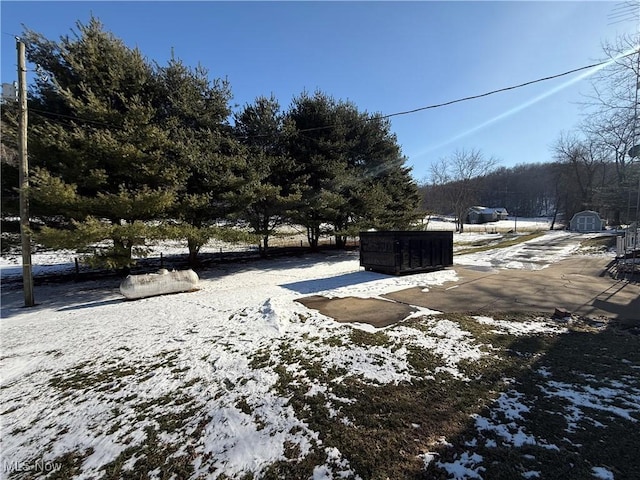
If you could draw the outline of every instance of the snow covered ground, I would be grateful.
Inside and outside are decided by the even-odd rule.
[[[105,477],[105,465],[120,465],[123,471],[137,469],[144,454],[130,452],[137,446],[156,443],[167,456],[182,458],[194,468],[190,478],[241,478],[249,472],[257,477],[273,462],[286,459],[292,448],[300,457],[318,449],[324,452],[324,460],[315,466],[313,479],[360,478],[337,447],[323,444],[320,434],[299,418],[287,397],[279,395],[277,387],[281,367],[311,398],[321,393],[328,399],[327,407],[338,421],[350,421],[340,415],[341,406],[355,400],[332,395],[332,386],[308,374],[304,363],[310,360],[343,372],[342,379],[357,378],[380,385],[411,381],[417,374],[408,359],[412,346],[423,349],[440,359],[440,365],[427,374],[469,380],[460,365],[487,357],[492,352],[455,321],[420,308],[412,317],[424,320],[421,328],[399,325],[385,329],[388,345],[358,344],[350,340],[354,328],[373,333],[377,329],[365,324],[341,324],[294,301],[306,295],[377,298],[382,294],[416,286],[425,287],[458,280],[453,269],[394,278],[360,269],[357,252],[310,254],[302,257],[222,265],[203,272],[199,291],[125,302],[113,280],[44,285],[36,288],[36,307],[25,310],[20,289],[3,287],[1,330],[1,403],[0,478],[44,478],[46,473],[61,468],[60,459],[73,454],[79,457],[75,478],[90,479]],[[559,247],[536,251],[536,242],[457,258],[458,264],[514,268],[540,268],[574,253],[578,246],[575,235],[565,232],[551,232],[541,238]],[[640,391],[611,385],[609,390],[576,390],[575,386],[549,382],[540,386],[540,394],[566,397],[573,405],[566,414],[578,418],[585,402],[607,408],[611,415],[633,419],[640,411]],[[518,391],[504,391],[495,404],[496,416],[475,418],[479,435],[489,430],[513,445],[544,442],[513,425],[496,421],[506,415],[515,422],[528,407]],[[563,334],[565,330],[544,317],[525,325],[477,316],[477,322],[509,335]],[[471,449],[452,463],[439,463],[456,478],[482,478],[482,458]],[[606,402],[618,387],[624,391],[625,406],[615,409]],[[593,468],[593,478],[613,478],[605,467]],[[298,360],[289,364],[285,356],[294,349]],[[160,470],[149,471],[149,478],[160,478]],[[536,478],[534,470],[522,478]],[[424,456],[425,465],[436,458]]]
[[[33,276],[73,272],[75,268],[75,258],[82,259],[82,255],[70,250],[61,250],[53,251],[41,248],[37,248],[32,254]],[[513,230],[514,220],[504,220],[488,224],[478,225],[466,225],[465,234],[454,233],[454,245],[463,246],[479,241],[484,241],[488,238],[498,240],[509,230]],[[0,279],[5,280],[18,278],[22,276],[22,260],[19,250],[16,249],[9,254],[3,254],[0,258]],[[213,254],[246,251],[256,251],[255,245],[234,244],[213,239],[200,250],[202,254]],[[150,245],[149,257],[153,257],[177,255],[185,255],[187,251],[185,242],[175,241],[164,241]],[[285,228],[282,233],[284,237],[273,237],[271,245],[298,245],[300,241],[305,242],[306,235],[299,233],[300,229]],[[521,232],[529,232],[538,230],[545,231],[549,229],[550,222],[547,218],[517,219]],[[431,221],[428,225],[428,230],[455,230],[455,224],[451,221],[439,221]],[[81,262],[79,267],[84,270],[88,269]]]
[[[507,232],[511,231],[516,232],[528,232],[540,230],[549,230],[552,221],[548,217],[530,218],[511,217],[507,219],[483,224],[464,224],[464,230],[466,234],[476,233],[474,234],[490,233],[494,234]],[[424,219],[428,230],[440,230],[455,231],[456,228],[454,218],[449,218],[438,217],[428,221]],[[561,228],[557,222],[554,228]]]

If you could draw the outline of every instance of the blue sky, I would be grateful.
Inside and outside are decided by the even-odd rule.
[[[165,65],[173,47],[176,56],[192,67],[199,63],[208,69],[211,78],[228,78],[238,108],[260,96],[274,94],[284,110],[301,91],[321,90],[337,99],[352,100],[360,109],[374,113],[391,114],[502,88],[592,64],[602,59],[602,41],[614,41],[619,34],[636,32],[639,26],[632,21],[615,22],[611,16],[618,2],[482,2],[153,2],[16,2],[1,0],[1,82],[17,80],[15,39],[25,26],[53,40],[70,33],[77,20],[86,23],[91,13],[102,21],[105,27],[131,47],[138,47],[148,59]],[[488,157],[495,157],[502,166],[553,160],[551,148],[561,132],[573,129],[581,121],[583,94],[589,93],[589,80],[574,75],[475,100],[392,118],[392,128],[417,180],[427,178],[431,163],[459,149],[479,149]]]

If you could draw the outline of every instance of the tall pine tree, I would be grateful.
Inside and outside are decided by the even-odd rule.
[[[340,193],[343,184],[347,179],[342,130],[337,128],[337,102],[331,97],[319,91],[312,95],[304,92],[293,100],[292,105],[287,113],[288,119],[294,129],[289,141],[289,151],[296,164],[294,171],[297,176],[296,183],[301,184],[301,200],[292,212],[292,220],[306,228],[309,245],[313,250],[317,249],[321,235],[333,232],[327,228],[338,215],[346,200]]]
[[[31,98],[30,152],[36,167],[31,195],[35,212],[60,216],[67,229],[44,228],[40,240],[55,246],[85,247],[97,244],[98,257],[111,267],[129,267],[133,253],[144,253],[144,239],[154,235],[145,222],[162,216],[172,208],[176,199],[177,187],[185,181],[183,168],[167,159],[168,133],[154,122],[155,110],[153,106],[154,80],[152,68],[137,49],[131,49],[105,30],[97,19],[91,18],[86,25],[79,22],[73,36],[63,36],[58,42],[49,41],[35,32],[27,31],[25,37],[28,59],[46,71],[50,80],[38,79]]]
[[[154,104],[159,125],[167,132],[170,139],[166,154],[168,161],[181,169],[184,181],[179,187],[176,201],[170,213],[171,218],[179,222],[166,230],[168,236],[186,240],[189,251],[189,263],[195,265],[201,247],[213,236],[222,236],[228,238],[230,233],[215,226],[215,220],[230,214],[236,202],[234,198],[245,183],[244,176],[246,161],[242,147],[232,136],[232,131],[228,121],[231,112],[229,104],[232,97],[229,85],[226,81],[218,79],[210,82],[207,70],[200,66],[192,70],[177,59],[172,57],[167,66],[158,68],[156,74],[158,88]]]
[[[235,132],[242,143],[247,147],[248,155],[247,182],[241,189],[238,198],[242,207],[238,210],[238,215],[249,223],[254,233],[260,237],[259,249],[262,256],[267,256],[269,240],[279,226],[287,221],[290,209],[294,207],[300,199],[298,187],[293,181],[292,170],[295,166],[286,149],[286,131],[283,114],[275,97],[269,97],[258,97],[253,104],[246,105],[242,111],[235,116]]]
[[[344,245],[347,235],[356,235],[359,230],[368,228],[395,229],[408,228],[416,216],[419,199],[417,186],[411,177],[395,135],[390,132],[389,120],[360,111],[350,102],[338,101],[320,91],[312,95],[304,93],[295,98],[287,116],[295,129],[290,142],[290,153],[297,165],[298,182],[302,185],[302,198],[292,218],[307,228],[309,242],[312,248],[317,248],[320,234],[332,232],[338,245]]]

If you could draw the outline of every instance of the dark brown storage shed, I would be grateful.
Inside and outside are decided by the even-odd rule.
[[[360,233],[360,265],[370,270],[399,275],[398,274],[432,270],[453,265],[453,232],[449,231],[373,231]]]

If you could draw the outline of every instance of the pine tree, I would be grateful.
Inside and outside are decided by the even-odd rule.
[[[88,244],[110,239],[111,246],[96,248],[100,258],[111,267],[128,267],[132,262],[132,253],[144,253],[145,239],[151,235],[145,221],[155,219],[169,211],[175,202],[178,185],[184,182],[183,169],[167,160],[165,153],[169,142],[168,134],[154,122],[155,112],[153,106],[154,82],[152,68],[138,50],[129,48],[105,30],[97,19],[91,18],[88,24],[77,23],[78,31],[73,37],[65,36],[55,43],[29,30],[25,36],[28,58],[49,74],[50,82],[39,78],[31,99],[32,111],[38,114],[31,123],[30,150],[36,168],[31,195],[34,211],[62,217],[76,237],[85,239]],[[61,238],[51,227],[43,230],[40,241],[54,243]],[[65,193],[59,196],[55,195],[56,190]]]
[[[295,98],[287,114],[288,120],[295,130],[289,141],[289,151],[296,164],[294,171],[298,177],[296,181],[301,187],[301,199],[296,208],[292,210],[292,219],[306,228],[309,245],[315,251],[318,247],[320,236],[325,233],[333,233],[333,230],[326,230],[325,226],[335,220],[346,200],[340,193],[341,188],[347,178],[345,152],[343,141],[342,130],[337,128],[337,102],[331,97],[319,91],[312,96],[305,92]]]
[[[290,210],[300,201],[300,195],[291,174],[294,164],[286,152],[284,116],[280,113],[280,106],[274,96],[269,97],[258,97],[253,104],[246,105],[242,111],[235,116],[235,133],[248,150],[247,182],[241,189],[237,199],[242,207],[238,209],[238,215],[248,222],[254,233],[260,237],[259,251],[263,257],[267,255],[270,237],[275,233],[276,229],[286,221]]]
[[[348,235],[356,235],[360,230],[373,228],[378,229],[406,229],[416,220],[419,201],[418,188],[410,173],[411,169],[405,166],[406,159],[402,154],[395,135],[391,133],[390,121],[380,116],[358,111],[356,107],[350,104],[343,104],[339,110],[345,130],[347,170],[349,180],[345,182],[347,189],[341,193],[347,200],[339,218],[342,223],[334,223],[337,234],[344,232]],[[337,236],[337,244],[343,244],[346,238]]]
[[[19,157],[17,139],[18,113],[17,102],[3,102],[1,106],[0,127],[0,186],[0,196],[2,216],[11,216],[15,217],[19,216]]]
[[[411,177],[395,135],[391,133],[389,120],[360,111],[351,102],[337,101],[322,92],[316,92],[312,97],[305,92],[295,99],[287,115],[295,129],[295,134],[291,136],[290,151],[297,165],[298,181],[302,186],[302,200],[295,211],[294,218],[307,228],[309,242],[312,248],[317,248],[319,238],[322,233],[331,233],[335,235],[337,245],[344,245],[347,235],[356,235],[359,230],[371,228],[407,228],[415,218],[419,201],[417,186]],[[327,232],[323,231],[324,225],[331,225]]]
[[[155,103],[158,123],[168,132],[170,142],[166,154],[168,160],[179,167],[184,175],[184,181],[180,186],[175,203],[171,211],[171,217],[179,222],[167,231],[173,238],[186,239],[189,251],[189,263],[195,265],[201,247],[213,236],[230,235],[211,225],[216,219],[230,214],[238,191],[245,184],[244,173],[246,162],[241,146],[233,137],[229,124],[231,92],[228,82],[217,79],[212,82],[208,79],[208,72],[202,66],[192,70],[176,58],[172,58],[166,67],[158,68],[156,74],[158,86]]]

